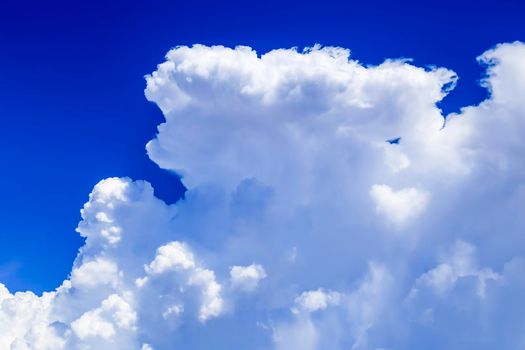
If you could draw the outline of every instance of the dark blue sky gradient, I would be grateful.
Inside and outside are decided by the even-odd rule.
[[[144,144],[154,136],[162,117],[158,109],[143,98],[144,75],[153,71],[171,46],[196,44],[250,45],[262,53],[274,48],[297,46],[301,48],[317,43],[351,48],[354,57],[366,64],[378,64],[385,58],[411,57],[417,65],[439,65],[455,70],[460,77],[458,87],[440,106],[447,112],[481,101],[487,93],[476,85],[483,71],[476,63],[475,57],[499,42],[525,40],[525,4],[521,1],[477,2],[439,1],[406,1],[288,2],[154,1],[46,1],[2,0],[0,4],[0,147],[2,194],[0,198],[0,280],[12,290],[31,289],[38,292],[55,288],[67,275],[81,242],[74,230],[80,218],[79,211],[94,184],[108,176],[127,176],[152,182],[158,196],[169,202],[175,201],[184,190],[176,177],[161,170],[146,157]]]

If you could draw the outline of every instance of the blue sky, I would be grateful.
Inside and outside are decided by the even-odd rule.
[[[243,289],[252,291],[260,280],[268,279],[263,300],[273,302],[270,312],[240,296],[236,308],[256,311],[229,317],[225,323],[212,323],[205,333],[211,340],[247,320],[260,323],[260,314],[272,318],[273,339],[290,338],[305,325],[316,345],[330,349],[322,329],[340,317],[339,310],[320,318],[281,316],[290,309],[302,316],[321,309],[313,301],[324,300],[323,308],[342,303],[359,305],[363,292],[399,273],[403,286],[416,296],[408,311],[417,313],[433,300],[426,289],[442,266],[450,266],[452,281],[468,276],[458,289],[460,295],[468,294],[472,278],[481,282],[507,278],[521,265],[513,259],[524,254],[519,235],[524,223],[512,215],[523,199],[519,161],[523,144],[507,146],[503,141],[511,129],[520,130],[519,122],[508,122],[509,129],[485,133],[495,127],[487,121],[466,141],[451,131],[447,143],[423,144],[418,135],[377,112],[382,124],[376,128],[362,127],[359,135],[386,140],[401,136],[400,146],[439,150],[427,152],[385,147],[386,162],[395,174],[413,164],[408,177],[383,179],[376,169],[377,154],[357,142],[339,145],[360,151],[350,161],[353,168],[331,168],[345,157],[320,152],[314,177],[308,178],[320,192],[318,200],[306,205],[301,181],[287,183],[272,176],[286,168],[290,174],[306,174],[311,168],[262,153],[260,146],[276,155],[291,144],[264,128],[276,143],[263,146],[246,143],[240,135],[252,135],[250,125],[222,118],[217,124],[199,124],[212,113],[206,104],[186,109],[182,102],[186,95],[206,101],[222,112],[221,96],[231,103],[234,117],[248,112],[213,87],[232,88],[238,72],[226,83],[218,76],[202,82],[202,90],[189,90],[179,96],[169,85],[182,86],[177,74],[163,76],[159,67],[169,50],[179,45],[204,44],[204,49],[175,50],[168,60],[177,64],[196,62],[207,54],[218,62],[231,53],[206,49],[209,45],[249,46],[260,55],[275,49],[320,45],[348,48],[352,59],[367,67],[382,64],[385,59],[411,58],[410,65],[426,68],[425,73],[393,64],[394,80],[415,102],[408,107],[392,102],[378,85],[369,86],[370,101],[383,101],[386,113],[415,124],[412,109],[441,117],[438,110],[428,107],[425,101],[442,109],[442,115],[460,113],[460,118],[485,114],[474,107],[461,112],[459,108],[478,104],[491,96],[479,83],[488,70],[475,59],[498,44],[525,40],[525,4],[519,1],[501,1],[497,3],[381,1],[357,2],[242,2],[120,1],[5,1],[0,4],[0,132],[3,191],[0,202],[0,281],[12,292],[30,290],[37,294],[55,289],[72,272],[71,267],[86,236],[96,242],[91,223],[98,214],[86,208],[80,230],[84,238],[74,231],[81,219],[80,210],[93,190],[91,203],[108,191],[99,181],[112,176],[150,181],[156,197],[171,205],[185,192],[176,172],[181,169],[190,188],[188,201],[175,207],[157,203],[141,183],[111,182],[108,186],[124,186],[128,197],[146,199],[114,217],[132,232],[155,230],[163,233],[151,238],[152,253],[175,231],[188,246],[170,245],[155,256],[171,249],[189,257],[192,250],[204,257],[185,273],[192,278],[206,267],[215,268],[218,282],[223,267],[244,264],[239,278],[230,270],[231,296]],[[239,233],[252,225],[278,232],[277,221],[305,233],[304,243],[294,243],[294,236],[269,235],[264,249],[289,249],[290,262],[298,257],[298,270],[283,268],[259,251],[257,238]],[[339,198],[336,189],[331,193],[318,178],[326,178],[338,187],[348,183],[329,171],[352,170],[351,196],[361,199],[347,202],[352,214],[330,206],[330,198]],[[390,338],[383,324],[366,337],[374,345],[385,339],[413,348],[442,333],[418,324],[418,337]],[[314,87],[314,97],[280,111],[287,118],[291,110],[298,115],[313,113],[332,92],[320,93]],[[496,67],[491,82],[496,106],[514,103],[501,79],[513,76]],[[353,257],[347,259],[336,243],[347,226],[368,234],[350,239]],[[164,271],[153,257],[144,258],[146,280],[169,289],[159,277]],[[272,267],[298,282],[274,295],[267,290],[281,281],[272,279]],[[191,323],[180,323],[179,344],[201,344]],[[450,69],[460,77],[454,89],[442,101],[436,86],[454,81],[451,75],[434,67]],[[457,311],[440,302],[429,318],[441,323]],[[340,282],[335,279],[336,270],[329,267],[339,259],[353,266]],[[375,234],[418,238],[396,241],[381,236],[385,249],[372,249]],[[92,257],[89,244],[74,264],[78,271]],[[513,56],[504,49],[487,54],[487,62]],[[293,292],[298,295],[292,307],[274,301]],[[275,222],[252,214],[269,205],[269,218],[280,212]],[[195,125],[178,119],[177,108],[196,118]],[[394,258],[395,247],[416,247],[402,258]],[[347,217],[339,225],[324,222],[334,213]],[[303,255],[322,262],[313,268],[299,258]],[[412,81],[424,81],[422,97],[412,87]],[[467,124],[456,130],[464,136],[477,127]],[[515,113],[492,106],[487,109],[496,115]],[[249,158],[260,159],[260,166],[236,163]],[[489,234],[500,227],[505,228],[501,241]],[[360,330],[355,330],[354,344],[365,345]],[[200,319],[220,315],[223,309],[201,314]],[[498,286],[493,294],[502,298],[510,292]],[[126,215],[146,218],[138,223],[126,222]],[[386,222],[383,228],[374,226],[375,214]],[[252,62],[239,51],[233,52],[240,62]],[[275,62],[285,63],[293,53],[288,51]],[[189,83],[197,71],[187,69],[185,79]],[[495,316],[512,325],[512,318],[502,313]],[[321,254],[311,249],[315,245],[334,253]],[[166,128],[157,135],[157,126],[167,118]],[[495,151],[502,159],[478,156]],[[469,184],[461,183],[466,173],[473,174]],[[162,349],[165,344],[150,338],[149,342]],[[82,277],[72,277],[73,284],[83,285]],[[146,76],[157,70],[158,76],[150,75],[145,97]],[[437,248],[417,248],[424,241]],[[244,277],[244,272],[257,276],[254,282]],[[229,345],[245,343],[237,339],[227,339]],[[71,323],[75,333],[83,322]],[[228,240],[229,230],[235,230],[235,239]],[[280,348],[299,346],[276,342]],[[296,69],[307,76],[307,65]],[[478,191],[476,184],[487,184],[487,188]],[[475,149],[471,155],[456,150]],[[312,276],[298,278],[306,269]],[[448,186],[439,182],[451,176]],[[457,205],[458,197],[469,205]],[[428,218],[423,208],[433,209]],[[245,325],[246,335],[254,330]]]

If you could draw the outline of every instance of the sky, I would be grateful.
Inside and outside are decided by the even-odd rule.
[[[5,1],[0,5],[0,102],[3,197],[0,201],[0,274],[0,323],[16,325],[0,327],[0,345],[8,349],[110,348],[125,349],[207,348],[302,349],[494,348],[517,349],[524,343],[517,325],[524,319],[511,310],[525,310],[519,296],[525,285],[519,273],[525,260],[522,235],[524,199],[521,131],[525,131],[525,107],[519,93],[525,86],[524,24],[525,6],[516,0],[487,5],[447,1],[429,3],[376,1],[364,2],[280,2],[240,3],[156,1],[69,2]],[[400,137],[398,145],[385,142]]]

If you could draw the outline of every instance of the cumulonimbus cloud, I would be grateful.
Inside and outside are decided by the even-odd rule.
[[[464,349],[523,348],[519,326],[523,321],[525,307],[519,293],[524,291],[522,234],[525,227],[524,143],[525,121],[525,45],[518,42],[498,45],[478,58],[488,69],[483,82],[491,96],[477,106],[469,106],[445,118],[436,103],[445,97],[457,80],[455,73],[443,68],[421,68],[403,60],[388,60],[377,66],[365,66],[350,58],[348,49],[316,46],[304,50],[280,49],[260,55],[248,47],[196,46],[173,48],[155,72],[147,76],[146,97],[160,107],[166,119],[146,148],[151,159],[161,167],[179,173],[188,190],[184,198],[170,206],[155,197],[150,184],[125,178],[107,178],[96,185],[85,204],[77,231],[86,238],[68,278],[54,291],[37,296],[30,292],[12,294],[0,284],[0,349],[123,349],[158,350],[175,348],[254,349],[344,349],[409,348]]]

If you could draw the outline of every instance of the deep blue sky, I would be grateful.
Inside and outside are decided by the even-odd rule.
[[[525,6],[522,1],[479,2],[461,3],[456,1],[414,2],[401,1],[291,2],[153,1],[46,1],[2,0],[0,4],[0,142],[2,194],[0,198],[0,278],[11,290],[31,289],[37,292],[54,288],[66,277],[78,249],[82,242],[74,230],[80,218],[79,212],[91,189],[100,179],[111,176],[127,176],[152,182],[159,197],[171,202],[181,196],[182,188],[176,177],[161,170],[146,157],[144,146],[154,135],[163,115],[143,97],[144,75],[153,71],[170,47],[195,43],[252,46],[261,53],[277,47],[308,46],[317,43],[349,47],[355,58],[365,63],[378,64],[385,58],[411,57],[417,65],[433,64],[454,69],[460,76],[459,85],[441,106],[447,111],[454,111],[460,106],[480,102],[486,93],[476,84],[483,71],[476,63],[475,57],[498,42],[525,40]]]

